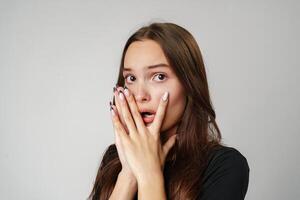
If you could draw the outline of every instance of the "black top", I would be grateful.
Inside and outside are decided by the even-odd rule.
[[[204,173],[203,186],[203,191],[198,200],[243,200],[246,194],[248,188],[249,176],[249,168],[248,163],[246,159],[239,151],[232,147],[227,147],[223,146],[218,149],[214,151],[211,155],[207,168]]]

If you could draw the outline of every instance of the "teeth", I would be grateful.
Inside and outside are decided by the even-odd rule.
[[[143,117],[148,117],[153,116],[153,114],[143,113],[142,114]]]

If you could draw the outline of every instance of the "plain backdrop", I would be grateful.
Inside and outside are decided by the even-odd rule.
[[[189,30],[197,40],[204,58],[212,101],[217,115],[216,119],[222,133],[225,144],[235,147],[247,158],[250,168],[250,180],[246,200],[269,200],[300,199],[299,166],[300,162],[299,149],[300,98],[299,81],[299,31],[300,5],[299,1],[240,1],[236,0],[220,1],[140,1],[53,0],[45,1],[33,1],[0,0],[0,199],[7,200],[81,200],[87,198],[91,190],[103,152],[109,144],[114,143],[114,135],[109,110],[109,102],[112,98],[112,88],[116,82],[119,64],[123,47],[129,36],[137,29],[152,22],[173,22]]]

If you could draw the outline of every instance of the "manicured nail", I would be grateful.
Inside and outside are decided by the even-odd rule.
[[[116,87],[116,89],[119,93],[121,91],[121,87],[117,86],[119,87]]]
[[[168,92],[165,92],[162,98],[163,101],[166,101],[168,98]]]
[[[127,97],[129,96],[129,92],[127,88],[126,89],[125,87],[124,92]]]
[[[115,112],[112,106],[111,100],[110,103],[110,111],[113,117],[115,114]]]
[[[110,107],[111,115],[114,116],[115,116],[115,112],[112,107]]]
[[[124,96],[122,92],[120,90],[119,94],[119,98],[123,101],[124,100]]]

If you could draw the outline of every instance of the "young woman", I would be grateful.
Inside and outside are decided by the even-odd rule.
[[[93,200],[122,199],[162,199],[191,200],[197,199],[204,200],[239,200],[244,199],[248,188],[249,170],[246,158],[235,148],[225,146],[221,141],[221,135],[216,122],[216,115],[211,102],[205,69],[200,50],[194,38],[187,30],[173,23],[153,23],[138,30],[130,37],[125,45],[122,56],[117,84],[113,91],[114,98],[111,107],[111,117],[115,134],[115,143],[109,146],[103,156],[92,191],[89,198]]]

